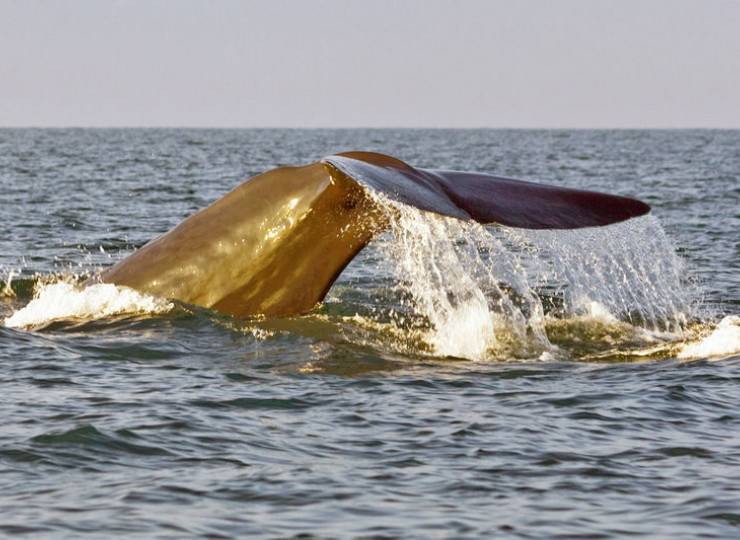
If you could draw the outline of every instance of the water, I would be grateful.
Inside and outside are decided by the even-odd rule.
[[[740,380],[740,131],[250,130],[4,130],[0,130],[0,313],[1,327],[0,532],[29,537],[234,537],[247,536],[510,537],[538,538],[586,536],[735,537],[740,525],[740,407],[736,401]],[[75,283],[180,222],[250,176],[279,165],[308,163],[335,152],[356,149],[382,151],[422,167],[473,170],[639,197],[653,205],[652,215],[602,229],[529,232],[457,222],[402,208],[394,209],[399,220],[347,268],[323,305],[307,317],[249,322],[107,286],[79,290]]]

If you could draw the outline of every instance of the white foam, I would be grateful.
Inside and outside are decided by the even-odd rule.
[[[603,322],[612,323],[617,321],[616,317],[614,316],[608,308],[599,302],[595,301],[588,301],[586,304],[587,311],[587,315],[592,318]]]
[[[686,344],[678,354],[678,358],[683,359],[714,358],[725,358],[736,354],[740,354],[740,316],[725,316],[712,332],[707,336],[697,341]]]
[[[24,328],[39,326],[55,320],[72,319],[88,319],[125,314],[153,314],[167,312],[173,308],[173,304],[165,300],[142,294],[132,289],[105,283],[95,284],[82,288],[71,283],[62,281],[53,283],[40,285],[31,302],[11,316],[6,318],[4,322],[7,327]]]

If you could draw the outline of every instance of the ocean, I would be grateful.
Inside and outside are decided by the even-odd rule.
[[[740,131],[690,130],[154,129],[0,129],[0,535],[34,538],[222,538],[451,537],[572,538],[576,537],[731,538],[740,534]],[[279,166],[307,164],[349,149],[383,152],[424,168],[475,171],[639,198],[652,206],[651,214],[607,227],[567,231],[529,231],[457,221],[405,207],[396,207],[394,224],[350,263],[320,306],[300,317],[240,321],[220,313],[111,286],[80,287],[81,282],[174,226],[252,176]]]

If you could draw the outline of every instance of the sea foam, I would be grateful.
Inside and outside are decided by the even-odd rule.
[[[740,317],[734,315],[724,317],[709,335],[697,341],[687,343],[678,354],[678,358],[683,359],[713,358],[718,359],[729,357],[740,353]]]
[[[69,319],[87,319],[126,314],[154,314],[166,312],[173,308],[173,304],[165,300],[142,294],[132,289],[105,283],[95,284],[82,288],[65,280],[51,283],[39,285],[33,299],[24,307],[5,319],[4,323],[7,327],[22,328],[37,327],[56,320]]]

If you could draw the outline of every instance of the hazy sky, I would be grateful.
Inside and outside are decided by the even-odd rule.
[[[188,126],[241,127],[269,126],[548,127],[740,127],[740,0],[196,0],[0,0],[0,126]]]

